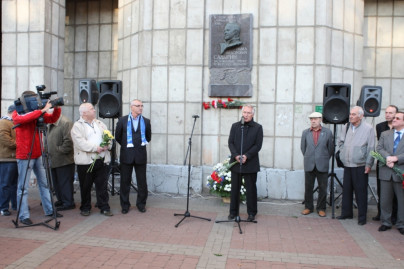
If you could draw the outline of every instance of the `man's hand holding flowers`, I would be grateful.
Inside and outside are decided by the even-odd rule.
[[[97,152],[96,157],[91,164],[88,170],[87,169],[87,173],[91,173],[94,167],[96,160],[100,158],[98,157],[105,155],[102,153],[108,150],[109,150],[109,146],[111,142],[114,138],[110,131],[106,130],[105,129],[102,135],[102,141],[98,147],[97,148]]]

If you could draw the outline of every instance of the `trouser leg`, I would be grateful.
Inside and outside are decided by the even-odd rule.
[[[120,192],[120,200],[121,208],[127,210],[131,207],[130,201],[130,189],[132,180],[132,176],[133,166],[134,165],[121,163],[121,171]]]
[[[145,207],[148,195],[148,189],[146,175],[146,168],[147,168],[146,164],[142,165],[135,165],[136,180],[137,180],[138,193],[137,197],[136,204],[139,207]]]

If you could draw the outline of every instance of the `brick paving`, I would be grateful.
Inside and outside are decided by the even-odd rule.
[[[134,206],[127,215],[120,214],[119,196],[110,196],[110,203],[114,217],[106,217],[100,214],[98,208],[93,208],[90,217],[84,217],[79,214],[78,204],[76,209],[60,212],[65,216],[60,219],[60,228],[56,231],[43,226],[16,228],[12,222],[17,214],[14,210],[11,217],[0,216],[0,268],[170,268],[197,269],[270,268],[300,269],[345,268],[404,268],[404,237],[394,228],[382,233],[376,231],[381,223],[370,221],[376,210],[375,205],[369,205],[368,225],[358,227],[356,219],[339,221],[331,218],[329,210],[326,218],[320,218],[314,213],[307,216],[299,215],[303,207],[300,202],[292,201],[263,200],[259,205],[258,223],[241,223],[242,235],[235,223],[215,223],[215,220],[226,220],[228,213],[228,205],[222,203],[220,199],[210,196],[205,197],[195,196],[190,199],[189,207],[190,215],[213,219],[209,221],[191,217],[184,220],[177,228],[173,227],[183,218],[173,213],[184,214],[186,207],[186,198],[163,195],[149,195],[146,213],[140,213]],[[36,223],[47,219],[43,214],[36,188],[30,190],[31,219]],[[241,217],[245,218],[246,207],[241,205]],[[135,194],[130,198],[134,205]],[[76,193],[76,202],[80,198]],[[336,216],[340,214],[337,208]]]

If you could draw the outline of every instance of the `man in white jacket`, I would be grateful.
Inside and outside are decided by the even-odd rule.
[[[93,183],[95,184],[97,203],[100,212],[106,216],[113,216],[109,204],[109,197],[107,189],[108,179],[108,165],[111,159],[109,150],[111,145],[100,147],[104,130],[107,130],[107,126],[102,122],[96,119],[96,111],[91,103],[84,103],[79,106],[80,119],[74,123],[71,131],[71,135],[74,146],[74,160],[77,166],[77,170],[80,183],[81,199],[80,214],[84,216],[89,216],[91,208],[91,190]],[[93,161],[94,165],[92,166]]]

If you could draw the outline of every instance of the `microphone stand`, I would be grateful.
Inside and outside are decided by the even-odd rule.
[[[196,119],[200,117],[197,115],[193,115],[194,121],[192,130],[191,135],[188,142],[188,147],[185,159],[184,160],[184,166],[186,163],[186,159],[189,152],[188,169],[188,176],[187,195],[187,201],[186,210],[184,214],[180,214],[174,213],[174,216],[183,216],[183,218],[175,225],[176,229],[182,221],[186,218],[190,217],[211,221],[211,219],[191,215],[189,211],[189,193],[190,185],[191,165],[191,156],[192,146],[191,148],[192,142],[192,138],[196,121]]]
[[[215,223],[230,222],[236,222],[238,226],[240,234],[242,234],[242,230],[240,224],[240,222],[250,222],[257,223],[256,219],[251,221],[247,220],[242,220],[239,215],[240,199],[240,190],[242,183],[242,174],[243,156],[244,128],[244,118],[242,118],[241,123],[241,138],[240,157],[239,176],[237,176],[237,179],[239,188],[239,192],[236,201],[235,201],[237,205],[237,215],[234,220],[215,221]]]

